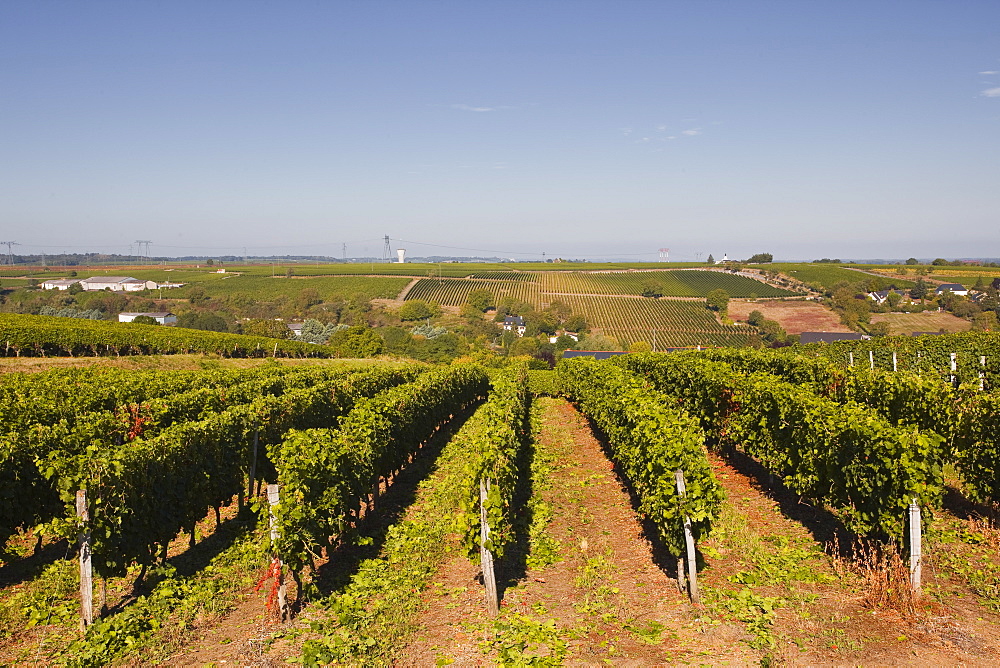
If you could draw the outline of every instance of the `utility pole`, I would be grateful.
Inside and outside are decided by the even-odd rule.
[[[389,235],[384,235],[383,262],[388,262],[391,254],[390,239]]]
[[[135,243],[137,252],[138,260],[141,260],[143,256],[142,249],[144,243],[146,247],[146,258],[148,262],[149,258],[149,246],[152,242],[149,240],[136,240]]]
[[[14,261],[12,253],[12,245],[21,245],[15,241],[0,241],[0,245],[8,245],[8,255],[9,263],[12,267],[14,265]]]

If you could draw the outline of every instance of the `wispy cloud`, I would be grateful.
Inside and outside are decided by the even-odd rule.
[[[992,98],[996,98],[1000,97],[1000,87],[996,87],[998,88],[994,88],[983,90],[981,93],[982,96]]]
[[[629,127],[623,127],[625,128],[620,128],[620,130],[625,137],[629,136],[633,133],[633,129]]]
[[[457,110],[465,111],[482,113],[483,112],[491,112],[496,110],[496,107],[474,106],[463,104],[454,104],[450,107]]]
[[[690,129],[682,131],[681,134],[685,136],[696,136],[701,134],[701,128],[693,128],[695,129]]]
[[[978,73],[981,75],[995,75],[999,73],[1000,73],[1000,71],[993,70],[989,70],[987,71],[982,71]]]

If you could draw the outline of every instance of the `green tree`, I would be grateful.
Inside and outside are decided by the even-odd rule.
[[[931,265],[936,266],[947,266],[951,263],[949,261],[943,258],[937,258],[932,261]]]
[[[270,319],[252,319],[242,324],[242,330],[244,334],[280,339],[286,339],[290,337],[291,331],[285,323],[281,321]]]
[[[662,287],[659,282],[651,279],[647,279],[642,284],[641,296],[649,298],[658,298],[662,296]]]
[[[650,343],[646,341],[636,341],[631,344],[629,348],[629,352],[640,353],[652,352],[652,347]]]
[[[884,321],[880,321],[871,324],[868,328],[869,333],[874,336],[886,336],[890,335],[891,331],[889,323]]]
[[[84,288],[80,282],[73,282],[69,287],[67,291],[69,295],[76,295],[84,292]]]
[[[585,332],[588,328],[586,320],[583,315],[575,314],[564,320],[563,327],[567,332],[580,333]]]
[[[975,314],[972,321],[972,329],[976,331],[996,331],[998,328],[998,319],[996,311],[982,311],[982,312]]]
[[[913,288],[911,288],[910,294],[912,299],[919,299],[922,304],[928,293],[928,288],[927,284],[922,277],[918,277]]]
[[[494,306],[494,296],[489,290],[480,288],[470,291],[466,302],[482,313],[488,310]]]
[[[372,328],[361,326],[354,326],[334,332],[328,341],[327,345],[337,348],[341,355],[346,357],[363,358],[373,357],[383,352],[385,346],[381,337]]]
[[[899,293],[894,291],[890,291],[887,296],[886,301],[889,306],[891,310],[896,310],[900,303],[902,299],[902,295]]]
[[[773,262],[773,255],[770,253],[759,253],[752,256],[746,260],[747,263],[754,264],[770,263]]]
[[[707,264],[711,264],[709,265],[715,264],[714,256],[711,254],[710,253],[707,259]]]
[[[722,288],[718,288],[708,292],[706,299],[706,303],[709,309],[717,311],[724,316],[727,312],[730,297],[726,291]]]
[[[748,316],[747,320],[748,324],[756,327],[760,327],[766,319],[760,310],[752,310]]]
[[[136,324],[159,325],[160,323],[153,317],[145,315],[138,315],[131,321]]]
[[[407,301],[398,309],[397,314],[400,319],[404,321],[410,321],[426,319],[431,317],[435,314],[428,303],[423,300],[416,299]]]
[[[909,257],[905,262],[905,264],[910,265],[918,265],[919,261],[915,258],[913,257]]]
[[[229,331],[229,326],[226,320],[217,314],[209,312],[188,311],[178,316],[177,326],[188,328],[208,331],[225,332]]]
[[[576,347],[580,350],[607,351],[616,351],[621,350],[621,345],[615,338],[599,334],[590,334],[580,339]]]

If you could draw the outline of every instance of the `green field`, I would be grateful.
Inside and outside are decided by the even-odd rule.
[[[914,285],[913,281],[875,276],[856,269],[845,268],[840,265],[830,264],[794,263],[794,264],[779,263],[767,265],[759,265],[758,268],[775,270],[794,278],[819,291],[831,289],[839,283],[845,282],[853,284],[863,281],[873,280],[878,283],[878,289],[887,288],[891,284],[901,288],[910,287]],[[867,269],[860,265],[857,269]]]
[[[200,287],[208,297],[228,297],[240,295],[259,301],[272,301],[281,297],[293,298],[299,295],[306,289],[314,289],[323,301],[345,300],[360,295],[367,300],[375,298],[394,298],[412,280],[406,277],[328,276],[293,278],[227,274],[225,280],[213,280],[202,283],[193,282],[183,288],[171,291],[171,296],[185,297],[196,287]]]

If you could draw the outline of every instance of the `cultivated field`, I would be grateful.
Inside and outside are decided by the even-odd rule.
[[[760,311],[766,319],[778,321],[788,334],[799,334],[806,331],[845,332],[853,331],[841,323],[837,314],[817,303],[809,301],[731,301],[729,305],[730,318],[745,323],[751,311]]]
[[[746,349],[618,357],[612,362],[563,360],[555,372],[527,373],[522,364],[487,370],[477,365],[352,364],[262,365],[251,369],[212,364],[198,372],[137,368],[61,370],[0,376],[4,420],[0,480],[10,495],[0,509],[0,662],[4,665],[537,665],[996,665],[1000,658],[1000,530],[998,523],[996,335],[859,342],[879,349],[878,362],[902,344],[926,346],[923,373],[854,370],[812,355]],[[907,507],[913,500],[924,510],[921,590],[914,594],[906,561]],[[963,379],[976,378],[979,354],[989,357],[987,384],[970,402],[954,400],[968,391],[948,384],[948,351],[958,351]],[[81,582],[81,525],[91,550],[94,580]],[[81,592],[93,595],[94,624],[81,634]],[[497,607],[488,604],[489,563],[497,565]],[[686,525],[697,542],[698,558],[687,562]],[[697,595],[684,581],[685,565],[697,574]],[[687,483],[683,496],[676,488],[678,468]]]
[[[909,314],[905,313],[872,314],[871,322],[889,322],[891,334],[909,335],[914,332],[936,332],[943,331],[951,333],[969,331],[972,325],[970,321],[955,316],[946,312],[927,312]]]

